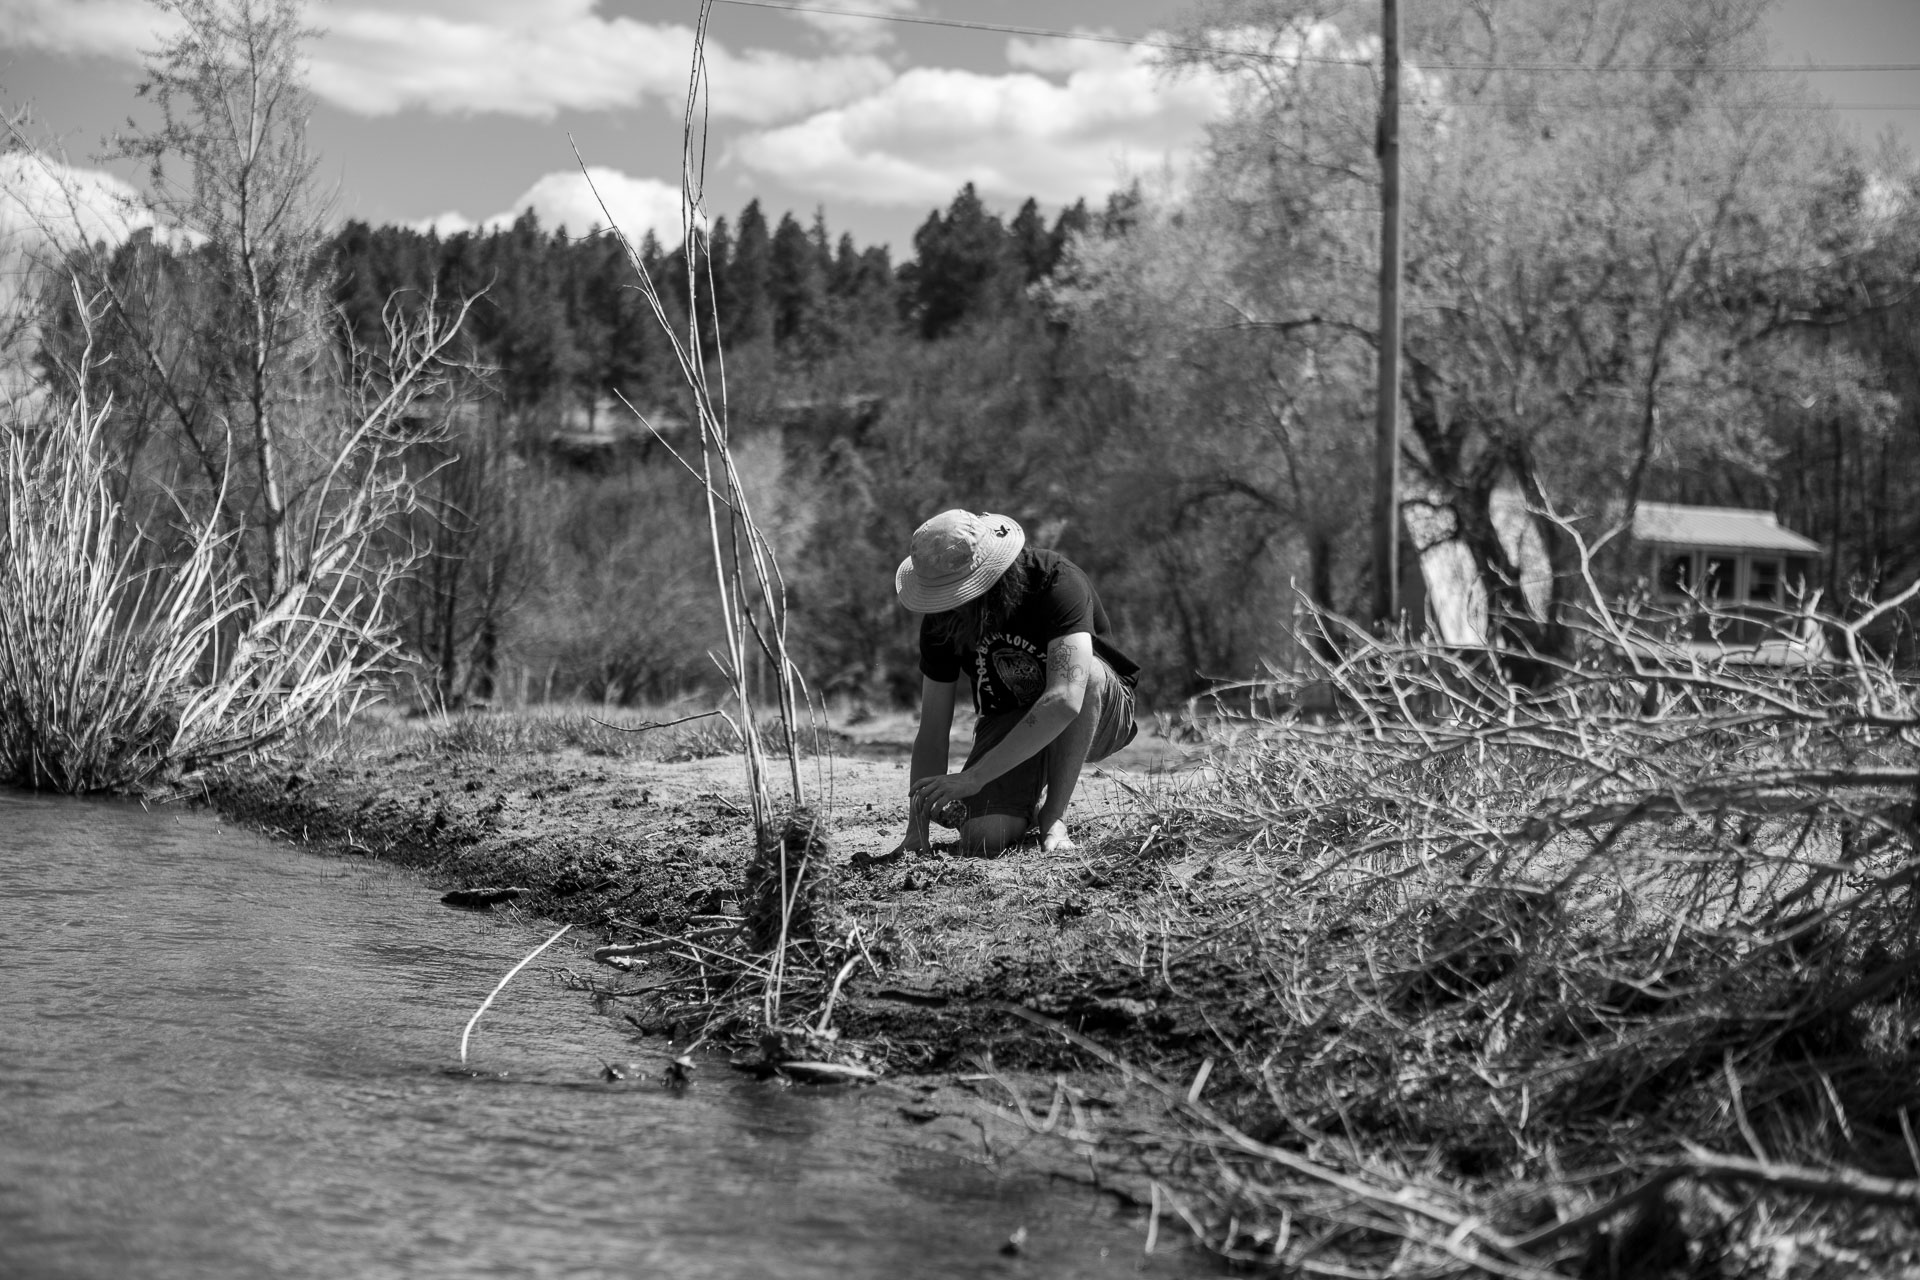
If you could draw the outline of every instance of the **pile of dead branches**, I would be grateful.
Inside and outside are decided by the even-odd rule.
[[[841,1039],[832,1017],[844,986],[860,967],[880,973],[859,930],[838,912],[828,866],[833,854],[823,822],[809,810],[799,807],[762,835],[737,898],[718,898],[711,913],[692,916],[683,930],[668,932],[622,921],[611,926],[614,933],[634,940],[609,942],[592,953],[596,961],[634,976],[635,981],[606,982],[574,975],[572,984],[604,1002],[631,1000],[629,1019],[645,1032],[658,1030],[692,1041],[688,1053],[703,1045],[732,1051],[736,1067],[818,1081],[872,1080],[885,1065],[876,1047]]]
[[[1228,1256],[1332,1275],[1814,1274],[1910,1264],[1920,1253],[1920,687],[1869,652],[1860,635],[1905,596],[1851,618],[1809,618],[1825,641],[1791,662],[1758,666],[1749,654],[1651,642],[1647,626],[1592,595],[1569,658],[1550,661],[1553,679],[1521,687],[1499,655],[1344,632],[1341,655],[1299,678],[1333,688],[1343,713],[1318,724],[1286,715],[1253,722],[1217,761],[1219,781],[1157,814],[1164,836],[1205,850],[1222,873],[1178,885],[1180,951],[1158,941],[1167,990],[1200,1006],[1213,1043],[1191,1089],[1167,1086],[1175,1180],[1208,1189],[1181,1209],[1197,1232]]]

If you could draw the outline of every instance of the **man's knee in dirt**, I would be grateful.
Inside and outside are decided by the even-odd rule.
[[[1026,820],[1010,815],[990,814],[970,819],[960,828],[960,849],[963,853],[978,856],[995,856],[1019,842],[1027,832]]]

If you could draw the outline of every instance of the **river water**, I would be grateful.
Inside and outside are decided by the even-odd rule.
[[[468,1074],[457,1071],[460,1029],[499,977],[545,935],[522,921],[448,911],[418,877],[365,861],[325,858],[228,828],[206,813],[0,793],[0,1277],[186,1280],[419,1277],[809,1277],[1114,1276],[1140,1273],[1141,1237],[1091,1192],[1014,1170],[901,1121],[899,1086],[849,1091],[755,1082],[712,1063],[679,1091],[659,1079],[602,1082],[603,1061],[645,1060],[645,1051],[553,976],[582,958],[559,943],[518,977],[475,1028]],[[998,1246],[1024,1225],[1027,1252],[1005,1258]]]

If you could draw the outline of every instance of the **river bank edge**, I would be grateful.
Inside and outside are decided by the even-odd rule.
[[[1168,1100],[1014,1009],[1032,1011],[1140,1063],[1179,1070],[1205,1028],[1171,1007],[1147,964],[1118,964],[1114,939],[1132,934],[1169,851],[1142,851],[1141,826],[1151,830],[1149,793],[1180,785],[1164,776],[1103,769],[1086,779],[1075,807],[1079,848],[1061,855],[1024,847],[992,861],[938,854],[856,870],[853,855],[887,850],[905,823],[905,761],[885,745],[864,755],[807,761],[833,840],[838,905],[874,942],[880,972],[851,976],[833,1018],[842,1035],[870,1047],[903,1114],[935,1146],[978,1144],[971,1157],[1005,1161],[1106,1192],[1168,1251],[1174,1223],[1155,1207],[1160,1194],[1176,1205],[1181,1180],[1168,1171],[1179,1145],[1160,1131]],[[632,935],[623,925],[671,935],[738,893],[753,839],[740,756],[706,751],[697,737],[630,750],[602,739],[509,745],[435,733],[389,734],[347,750],[294,751],[221,770],[202,779],[196,798],[227,820],[328,855],[373,859],[419,872],[435,890],[522,890],[494,909],[573,926],[579,949]],[[633,1028],[637,1057],[669,1059],[693,1029],[627,1013],[608,1010]]]
[[[1772,1113],[1728,1108],[1716,1090],[1748,1024],[1737,1014],[1704,1021],[1663,1003],[1635,1011],[1618,1042],[1574,1040],[1562,1094],[1527,1090],[1542,1064],[1507,1054],[1506,1032],[1529,1029],[1484,1007],[1530,975],[1511,939],[1556,916],[1493,911],[1476,933],[1453,935],[1462,910],[1392,913],[1303,882],[1300,850],[1271,852],[1297,826],[1337,859],[1353,844],[1342,810],[1278,803],[1300,781],[1326,782],[1281,753],[1236,757],[1230,743],[1172,770],[1138,758],[1091,770],[1073,804],[1077,850],[1051,855],[1026,847],[992,861],[937,855],[859,869],[855,855],[889,849],[904,825],[907,764],[894,732],[886,742],[836,737],[833,750],[801,759],[802,782],[826,819],[838,907],[870,943],[876,971],[853,968],[832,1026],[874,1053],[909,1122],[952,1123],[954,1137],[1113,1194],[1143,1219],[1148,1252],[1194,1230],[1211,1255],[1267,1274],[1295,1274],[1288,1231],[1313,1226],[1305,1251],[1333,1248],[1339,1275],[1400,1274],[1399,1243],[1418,1238],[1430,1251],[1422,1275],[1920,1275],[1920,1235],[1885,1202],[1912,1203],[1900,1131],[1873,1117],[1912,1095],[1898,1019],[1859,1026],[1858,1084],[1879,1092],[1838,1101],[1832,1078],[1755,1056],[1747,1080],[1774,1068],[1785,1086]],[[510,909],[583,926],[677,936],[738,898],[754,837],[740,758],[701,733],[633,737],[578,716],[463,719],[396,728],[207,779],[203,797],[229,818],[306,843],[418,868],[438,887],[524,889]],[[1461,956],[1497,961],[1472,999],[1425,996],[1435,954],[1459,975]],[[1785,1163],[1733,1168],[1724,1160],[1762,1115]],[[1646,1078],[1632,1109],[1595,1112],[1584,1090]],[[640,1018],[639,1045],[684,1044],[685,1029]],[[1533,1124],[1543,1135],[1546,1166],[1509,1141]],[[1868,1120],[1892,1137],[1872,1150],[1854,1140]],[[1716,1070],[1685,1071],[1708,1034]],[[1670,1037],[1670,1059],[1653,1055],[1652,1031]],[[1352,761],[1310,757],[1307,765],[1335,772]],[[1460,1241],[1480,1230],[1496,1256]]]

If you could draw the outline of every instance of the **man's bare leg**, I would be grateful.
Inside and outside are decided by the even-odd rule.
[[[1034,824],[1042,833],[1042,849],[1047,852],[1070,850],[1075,847],[1065,822],[1065,813],[1076,787],[1098,725],[1101,700],[1090,687],[1079,714],[1046,749],[1046,791],[1044,800],[1035,815]]]

